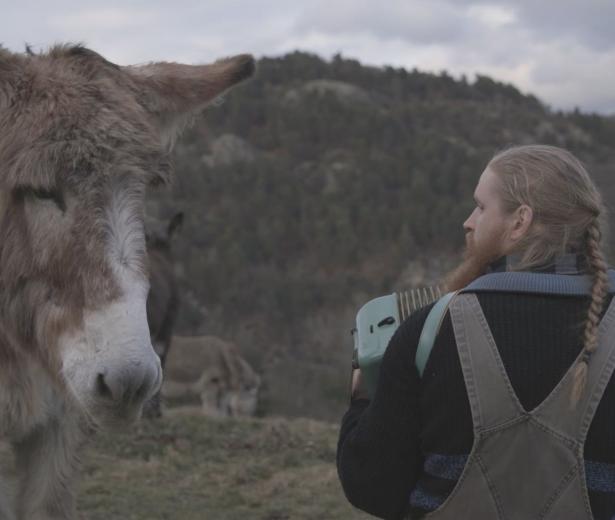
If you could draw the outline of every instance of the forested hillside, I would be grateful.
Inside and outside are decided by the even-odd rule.
[[[151,194],[150,212],[163,219],[179,208],[186,213],[185,226],[175,244],[182,283],[181,333],[213,333],[234,341],[265,378],[263,413],[305,415],[331,419],[339,416],[345,404],[354,314],[363,301],[399,288],[435,282],[455,262],[463,240],[461,224],[472,207],[471,195],[477,179],[492,153],[508,145],[539,142],[567,147],[584,159],[607,194],[607,202],[614,202],[615,120],[595,115],[556,112],[514,88],[480,76],[474,81],[399,69],[367,67],[339,56],[328,62],[310,54],[298,53],[259,61],[256,79],[229,94],[222,104],[211,108],[178,143],[175,154],[175,184]]]

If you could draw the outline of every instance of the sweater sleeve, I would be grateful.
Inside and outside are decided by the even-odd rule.
[[[423,325],[433,303],[411,315],[398,329],[390,341],[382,360],[376,391],[372,400],[360,399],[353,400],[342,420],[337,451],[337,467],[340,480],[347,498],[354,506],[380,518],[391,519],[401,518],[408,508],[410,494],[420,474],[422,463],[419,446],[419,375],[414,363],[418,343]]]

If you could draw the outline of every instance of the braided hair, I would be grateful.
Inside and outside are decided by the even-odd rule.
[[[601,247],[601,230],[598,222],[592,222],[589,227],[586,234],[586,256],[590,273],[593,279],[591,293],[591,299],[583,334],[584,350],[575,368],[573,389],[571,399],[572,404],[577,404],[584,390],[591,356],[598,346],[598,329],[601,312],[603,308],[608,286],[607,265]]]
[[[533,214],[532,224],[517,246],[520,260],[512,269],[525,270],[550,263],[558,255],[572,252],[584,255],[588,272],[592,279],[590,301],[583,328],[582,342],[583,350],[574,369],[574,381],[570,403],[574,407],[584,393],[589,363],[598,345],[598,328],[608,288],[607,265],[603,251],[602,240],[605,216],[605,210],[600,193],[581,162],[569,152],[557,147],[542,145],[531,145],[510,148],[495,155],[488,165],[498,178],[503,211],[512,212],[523,204],[532,208]]]

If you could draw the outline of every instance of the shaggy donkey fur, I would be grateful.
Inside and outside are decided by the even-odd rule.
[[[0,497],[0,520],[51,520],[76,518],[73,491],[77,448],[93,428],[127,425],[139,417],[144,402],[157,392],[161,383],[160,363],[151,346],[146,316],[148,266],[143,227],[144,192],[147,185],[170,177],[169,151],[178,133],[191,118],[222,92],[253,73],[253,58],[243,55],[199,67],[164,62],[135,67],[120,67],[82,46],[57,46],[43,54],[16,54],[0,47],[0,436],[10,440],[15,450],[20,483],[14,501]]]

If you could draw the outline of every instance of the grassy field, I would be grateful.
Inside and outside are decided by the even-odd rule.
[[[195,414],[176,414],[157,421],[143,423],[131,433],[99,436],[84,453],[84,465],[79,494],[79,509],[82,520],[148,520],[163,519],[194,520],[211,519],[215,520],[357,519],[371,518],[351,508],[344,498],[336,475],[335,464],[336,425],[304,419],[245,419],[213,420]]]

